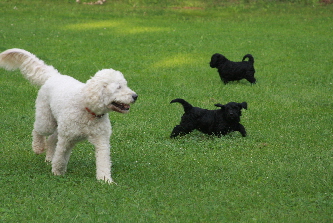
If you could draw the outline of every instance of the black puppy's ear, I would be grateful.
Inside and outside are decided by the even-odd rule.
[[[216,107],[221,107],[221,109],[224,109],[224,105],[223,105],[219,103],[215,104]]]
[[[241,107],[245,109],[247,109],[247,102],[244,102],[240,103]]]

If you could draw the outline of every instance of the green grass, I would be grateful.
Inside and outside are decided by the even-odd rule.
[[[34,102],[38,89],[30,85],[19,72],[0,71],[0,138],[2,147],[0,151],[0,221],[9,222],[333,222],[333,152],[332,148],[333,130],[333,106],[332,5],[252,2],[241,1],[237,4],[209,1],[207,5],[199,1],[149,1],[109,1],[103,6],[78,5],[74,0],[18,1],[1,0],[0,5],[0,51],[11,48],[23,48],[33,53],[63,73],[84,82],[98,70],[104,68],[113,68],[123,72],[131,88],[139,94],[139,99],[127,115],[110,113],[113,127],[112,144],[113,178],[118,185],[108,185],[95,181],[95,163],[93,146],[85,142],[78,144],[72,154],[67,173],[64,177],[52,176],[50,165],[44,162],[44,155],[36,156],[31,149],[31,132],[34,120]],[[179,96],[196,106],[213,109],[215,103],[248,102],[248,110],[243,112],[242,122],[249,135],[243,139],[237,132],[221,138],[210,137],[197,132],[178,139],[168,139],[172,129],[179,121],[183,111],[180,105],[168,103]],[[215,69],[211,69],[208,64],[212,53],[220,52],[232,60],[240,60],[244,54],[251,53],[255,58],[257,84],[252,86],[244,80],[226,85],[222,84]]]

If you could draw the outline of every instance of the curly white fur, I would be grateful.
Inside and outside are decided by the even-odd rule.
[[[40,154],[46,150],[46,161],[52,161],[52,172],[56,175],[61,175],[65,174],[72,149],[77,142],[86,139],[95,146],[96,162],[96,178],[110,183],[113,182],[111,175],[110,144],[110,137],[112,132],[108,112],[114,111],[125,113],[129,112],[130,104],[135,102],[137,98],[137,94],[127,87],[127,83],[122,73],[111,69],[106,69],[99,71],[85,84],[69,76],[62,75],[54,68],[46,64],[34,55],[22,49],[9,49],[0,54],[0,66],[8,70],[20,69],[21,73],[33,84],[41,86],[36,101],[36,113],[34,127],[32,134],[33,138],[32,146],[35,153]]]

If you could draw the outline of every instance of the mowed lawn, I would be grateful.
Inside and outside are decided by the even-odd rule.
[[[0,70],[0,189],[0,221],[9,222],[333,222],[333,216],[333,44],[333,5],[278,3],[221,3],[193,1],[180,2],[152,1],[108,1],[102,5],[86,5],[67,0],[16,0],[12,1],[2,0],[0,4],[0,52],[12,48],[22,48],[34,54],[63,73],[85,82],[99,70],[105,68],[120,70],[125,75],[129,86],[140,96],[128,114],[109,113],[114,133],[111,138],[112,175],[117,184],[110,185],[96,181],[94,149],[88,142],[79,143],[73,151],[66,176],[52,176],[50,164],[44,162],[45,155],[35,155],[31,148],[31,133],[34,121],[34,103],[38,88],[29,84],[18,71]],[[169,104],[174,98],[183,98],[195,106],[214,110],[216,103],[226,104],[231,101],[248,103],[248,109],[243,111],[241,122],[249,133],[245,138],[236,132],[220,138],[205,135],[197,131],[177,139],[169,139],[173,127],[179,123],[183,110],[181,104]],[[254,55],[257,83],[253,85],[244,80],[223,85],[216,70],[209,67],[210,57],[215,53],[221,53],[231,60],[239,61],[248,53]]]

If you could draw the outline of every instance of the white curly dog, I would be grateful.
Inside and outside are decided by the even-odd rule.
[[[110,137],[112,132],[108,112],[115,111],[122,113],[128,113],[131,103],[135,102],[138,95],[127,86],[127,82],[121,72],[111,69],[104,69],[98,72],[89,80],[85,84],[80,82],[72,77],[60,74],[54,67],[47,65],[41,60],[29,52],[21,49],[9,49],[0,54],[0,66],[8,70],[20,69],[21,73],[33,84],[41,86],[36,101],[36,111],[34,127],[32,134],[33,138],[32,146],[35,153],[40,154],[46,150],[46,161],[52,161],[52,172],[56,175],[61,175],[65,174],[73,146],[80,141],[86,139],[95,146],[96,166],[96,178],[112,184],[111,171],[110,148]]]

